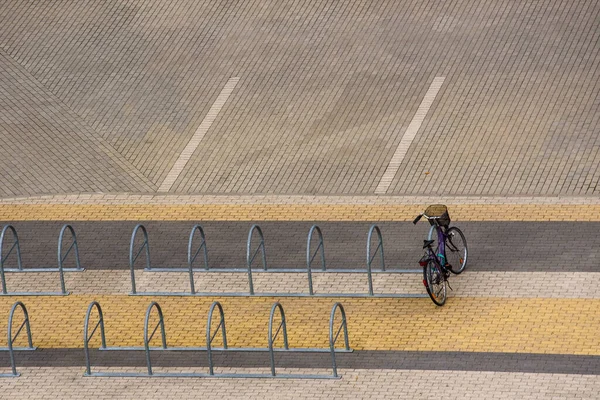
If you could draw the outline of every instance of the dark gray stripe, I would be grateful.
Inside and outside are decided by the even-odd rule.
[[[389,369],[402,370],[407,369],[508,372],[539,373],[582,374],[600,375],[600,356],[555,355],[541,354],[447,352],[375,351],[357,351],[349,354],[341,353],[337,355],[338,368],[351,369]],[[83,349],[41,349],[35,352],[19,352],[16,356],[18,367],[70,367],[79,366],[84,370],[85,362]],[[129,352],[103,352],[91,350],[91,364],[96,370],[111,367],[145,367],[145,355],[143,351]],[[208,366],[206,352],[160,352],[156,351],[151,353],[153,365],[159,367],[193,367],[204,368]],[[214,366],[249,368],[259,368],[270,367],[268,353],[225,353],[213,352]],[[276,353],[276,365],[280,368],[331,368],[331,359],[330,354]],[[1,352],[0,359],[2,365],[9,365],[7,352]]]
[[[483,271],[597,271],[600,252],[597,239],[600,226],[599,222],[461,222],[456,224],[465,232],[470,250],[468,269]],[[128,269],[129,242],[135,222],[75,222],[74,226],[79,238],[82,261],[85,267],[99,269]],[[319,222],[324,234],[328,268],[364,268],[366,260],[366,240],[370,223],[344,222]],[[261,222],[265,237],[268,262],[271,267],[306,268],[306,241],[311,222]],[[251,222],[204,222],[211,267],[245,267],[246,241]],[[408,222],[378,222],[383,232],[386,262],[389,267],[418,268],[417,261],[422,254],[421,246],[428,229],[426,222],[416,226]],[[193,222],[148,222],[152,261],[155,267],[181,267],[186,265],[187,240]],[[20,236],[25,267],[56,266],[57,238],[62,222],[14,222]],[[15,260],[9,261],[7,266],[13,266]]]

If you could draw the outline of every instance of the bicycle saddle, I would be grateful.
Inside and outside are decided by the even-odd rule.
[[[435,241],[436,240],[424,240],[424,242],[423,249],[424,249],[432,245]]]

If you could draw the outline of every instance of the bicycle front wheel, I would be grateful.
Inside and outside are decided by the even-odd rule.
[[[450,227],[446,234],[446,254],[447,262],[453,267],[449,270],[455,274],[459,274],[463,272],[467,263],[468,252],[467,243],[464,235],[460,229],[456,227]]]
[[[436,305],[441,306],[445,304],[446,298],[446,284],[443,273],[438,266],[434,261],[429,261],[427,265],[424,269],[424,277],[426,284],[426,289],[428,294],[432,300]]]

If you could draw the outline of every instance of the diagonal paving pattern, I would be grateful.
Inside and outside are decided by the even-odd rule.
[[[42,101],[49,93],[70,111],[78,124],[90,127],[93,136],[105,140],[151,183],[144,191],[132,182],[127,189],[82,187],[68,191],[118,191],[150,192],[165,179],[231,76],[241,80],[170,190],[179,193],[373,194],[433,78],[443,75],[446,79],[389,186],[389,194],[510,195],[597,195],[600,175],[598,92],[600,53],[598,45],[600,5],[595,0],[555,1],[548,5],[532,2],[463,0],[436,6],[415,0],[367,2],[310,0],[305,2],[277,1],[110,0],[93,6],[84,1],[23,4],[21,0],[6,0],[0,18],[0,51],[21,69],[19,73],[10,71],[5,81],[25,80],[38,83],[23,105],[36,114],[47,114],[48,125],[59,125],[61,117],[48,112]],[[17,182],[1,195],[65,193],[60,184]],[[61,165],[58,159],[30,158],[27,167],[53,165]],[[36,129],[36,140],[47,141],[53,138],[45,129]],[[0,98],[12,98],[11,88],[2,87]],[[5,123],[11,137],[18,135],[18,128]],[[14,118],[12,111],[1,110],[2,119]],[[97,170],[107,169],[101,160],[96,161]],[[1,166],[8,171],[12,167],[5,158]],[[25,157],[27,149],[18,149],[18,157]],[[119,179],[108,174],[116,187]]]
[[[102,139],[67,106],[30,76],[24,68],[9,57],[0,49],[0,135],[3,185],[0,189],[0,196],[8,196],[20,194],[40,194],[62,192],[133,191],[152,191],[155,187],[124,158]]]

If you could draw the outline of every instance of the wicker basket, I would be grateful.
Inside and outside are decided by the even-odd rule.
[[[448,227],[451,221],[448,211],[447,206],[439,204],[435,204],[430,206],[425,210],[425,214],[430,217],[437,217],[438,223],[442,226]],[[433,220],[429,220],[430,224],[434,225]]]

